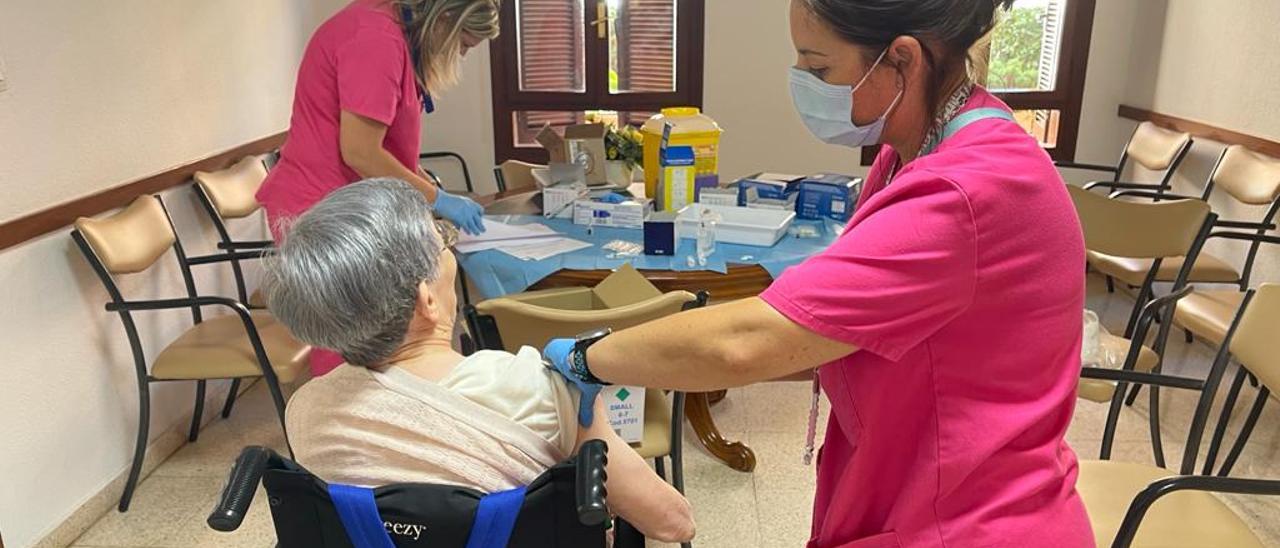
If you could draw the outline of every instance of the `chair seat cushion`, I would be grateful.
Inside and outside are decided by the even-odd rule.
[[[157,379],[170,380],[256,377],[263,374],[242,321],[235,314],[208,319],[193,327],[165,348],[157,357],[152,367],[152,376]],[[251,314],[271,364],[281,382],[286,383],[293,381],[307,362],[310,347],[294,339],[286,327],[266,311],[253,311]]]
[[[1142,521],[1132,546],[1164,548],[1226,546],[1245,548],[1263,546],[1245,522],[1213,494],[1201,491],[1179,491],[1160,498],[1150,509]],[[1098,547],[1111,546],[1131,503],[1136,495],[1156,480],[1177,475],[1166,469],[1143,464],[1091,460],[1081,461],[1077,487],[1090,518]]]
[[[671,449],[672,436],[671,423],[671,405],[663,391],[658,389],[647,389],[646,391],[643,440],[637,445],[633,445],[640,456],[646,459],[652,459],[668,455]]]
[[[253,292],[249,297],[248,303],[246,303],[251,309],[266,309],[267,307],[265,294],[261,288]]]
[[[1088,261],[1096,270],[1132,286],[1142,286],[1154,260],[1118,257],[1091,251],[1087,253]],[[1240,276],[1233,266],[1218,258],[1206,253],[1201,253],[1193,266],[1189,282],[1208,283],[1238,283]],[[1174,281],[1184,262],[1182,257],[1170,257],[1162,261],[1156,280],[1163,282],[1170,282]]]
[[[1178,301],[1174,318],[1175,323],[1185,328],[1200,337],[1215,345],[1221,344],[1243,300],[1245,293],[1233,290],[1222,290],[1206,291],[1198,289]]]
[[[1099,379],[1081,378],[1078,384],[1078,397],[1097,402],[1109,402],[1114,394],[1115,382]],[[1129,339],[1104,332],[1100,337],[1099,344],[1099,355],[1106,356],[1113,356],[1116,361],[1112,364],[1106,364],[1118,368],[1122,366],[1132,343]],[[1147,345],[1143,345],[1139,352],[1135,370],[1145,372],[1151,372],[1159,364],[1159,355]]]

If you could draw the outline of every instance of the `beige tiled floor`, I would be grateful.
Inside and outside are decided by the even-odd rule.
[[[688,495],[695,509],[699,533],[694,545],[704,547],[756,547],[802,546],[807,537],[813,484],[813,470],[800,464],[807,408],[807,383],[789,383],[757,386],[734,391],[714,411],[718,423],[728,438],[745,441],[758,455],[758,467],[752,475],[731,471],[697,449],[696,441],[687,438],[686,480]],[[229,420],[217,420],[205,429],[199,441],[181,449],[140,485],[130,513],[108,513],[74,545],[116,547],[271,546],[273,537],[267,508],[260,495],[242,529],[234,534],[216,533],[204,525],[234,457],[244,445],[264,443],[280,449],[283,445],[264,387],[259,384],[243,397]],[[1270,405],[1235,471],[1236,476],[1280,478],[1280,404]],[[1122,416],[1113,458],[1150,463],[1151,453],[1147,435],[1146,397]],[[1106,406],[1080,401],[1068,438],[1082,458],[1096,458]],[[1161,404],[1167,451],[1171,462],[1179,457],[1195,396],[1177,394],[1165,396]],[[1271,545],[1280,546],[1280,499],[1234,497],[1228,500],[1244,514]],[[1169,351],[1170,371],[1201,371],[1212,357],[1212,351],[1202,344],[1186,345],[1176,336]],[[1089,306],[1103,314],[1105,324],[1119,330],[1131,301],[1125,296],[1108,296],[1093,286]],[[1254,391],[1246,388],[1241,407],[1252,401]]]

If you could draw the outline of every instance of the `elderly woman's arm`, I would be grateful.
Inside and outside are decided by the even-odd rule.
[[[686,542],[694,538],[695,528],[691,508],[686,499],[669,484],[662,480],[631,447],[618,437],[605,418],[607,414],[602,400],[596,399],[595,412],[597,418],[589,428],[578,428],[577,447],[592,439],[602,439],[608,446],[607,483],[607,502],[611,511],[624,519],[648,538],[664,542]]]
[[[855,352],[859,348],[814,332],[792,321],[760,298],[749,298],[721,305],[684,312],[618,332],[591,346],[587,353],[587,363],[594,376],[612,383],[694,391],[710,391],[778,379],[803,377],[807,371]]]

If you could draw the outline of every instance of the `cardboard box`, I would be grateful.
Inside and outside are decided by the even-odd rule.
[[[662,149],[660,164],[661,173],[658,183],[657,204],[656,209],[662,211],[677,211],[689,204],[694,202],[697,195],[695,155],[692,147],[684,146],[674,146]]]
[[[724,206],[739,206],[739,192],[737,188],[719,187],[710,187],[700,189],[697,202],[707,205]]]
[[[608,184],[608,175],[605,139],[607,128],[604,124],[584,124],[571,126],[565,129],[564,138],[568,162],[584,166],[586,173],[586,181],[588,185]]]
[[[653,203],[650,199],[637,198],[616,204],[584,199],[576,200],[573,207],[573,223],[579,225],[589,225],[618,228],[642,229],[645,218],[652,210]]]
[[[637,443],[642,441],[644,437],[644,420],[646,391],[644,387],[614,385],[607,386],[601,391],[600,396],[606,408],[610,425],[623,441],[630,443]]]
[[[798,195],[796,210],[798,217],[811,220],[830,219],[840,222],[847,222],[852,214],[861,189],[862,178],[836,174],[817,174],[801,180],[797,185]]]
[[[557,132],[549,125],[544,126],[535,139],[542,147],[548,151],[550,163],[569,163],[581,165],[585,171],[585,182],[590,185],[608,184],[607,156],[604,138],[608,128],[602,124],[583,124],[570,126],[564,129],[563,135]]]
[[[788,195],[797,192],[796,184],[805,177],[784,174],[761,173],[740,179],[735,184],[739,191],[739,205],[747,205],[747,190],[754,188],[758,194],[759,198],[785,200]]]

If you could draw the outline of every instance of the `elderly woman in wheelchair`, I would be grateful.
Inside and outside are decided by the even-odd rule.
[[[347,364],[302,386],[291,398],[286,413],[289,441],[297,462],[326,482],[366,486],[408,482],[456,485],[491,494],[525,485],[573,454],[588,440],[604,440],[608,447],[607,484],[609,509],[649,538],[670,542],[686,542],[695,535],[690,506],[683,496],[661,478],[601,419],[588,428],[578,427],[579,392],[543,365],[539,351],[528,347],[515,354],[483,350],[465,358],[452,348],[457,306],[455,292],[456,261],[435,229],[428,204],[412,186],[398,180],[374,179],[340,188],[295,221],[277,252],[266,260],[265,283],[268,307],[301,341],[340,352]],[[602,403],[595,401],[596,416],[605,416]]]

